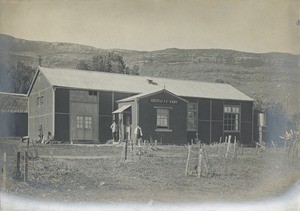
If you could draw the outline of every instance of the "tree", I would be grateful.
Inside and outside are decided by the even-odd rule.
[[[287,123],[288,119],[287,118],[287,114],[281,103],[277,102],[273,100],[269,101],[262,101],[261,99],[257,99],[254,104],[254,109],[259,112],[265,113],[266,115],[267,124],[266,135],[266,141],[277,141],[281,138],[278,137],[285,133],[285,131],[287,128]]]
[[[78,64],[76,65],[76,69],[85,70],[89,70],[90,68],[86,61],[84,60],[80,60]]]
[[[91,65],[90,70],[94,71],[111,72],[111,64],[110,60],[109,60],[107,55],[103,56],[104,55],[95,55],[97,56],[93,56],[91,63]]]
[[[32,81],[35,71],[31,66],[28,66],[24,64],[20,61],[18,61],[16,65],[12,67],[11,75],[13,87],[13,92],[18,93],[27,93]]]
[[[107,53],[109,54],[101,55],[97,55],[93,56],[91,60],[80,60],[78,64],[76,66],[77,69],[88,70],[94,71],[109,72],[113,73],[130,74],[138,75],[139,68],[136,64],[131,70],[128,66],[127,68],[126,65],[122,56],[118,54],[111,52]]]
[[[125,74],[135,75],[139,75],[139,66],[138,65],[134,65],[133,68],[126,67],[125,70]]]
[[[300,113],[298,112],[299,113],[294,113],[289,120],[289,128],[300,131]]]
[[[107,58],[111,67],[111,72],[116,73],[121,73],[125,74],[126,72],[125,70],[126,66],[125,64],[122,56],[114,53],[108,53]]]
[[[139,75],[139,71],[140,69],[138,65],[134,65],[132,69],[131,75],[132,74],[133,75]]]

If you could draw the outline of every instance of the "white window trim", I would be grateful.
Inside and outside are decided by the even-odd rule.
[[[241,106],[239,105],[224,105],[223,110],[223,131],[226,132],[235,132],[237,133],[241,131]],[[237,114],[238,116],[238,123],[236,126],[235,122],[234,125],[230,125],[234,128],[236,128],[237,125],[238,126],[238,130],[225,130],[225,114]],[[232,112],[232,108],[238,108],[238,112]],[[225,112],[226,108],[227,108],[230,107],[231,112]],[[236,121],[236,119],[233,120]]]
[[[196,104],[196,109],[192,110],[189,110],[188,106],[187,109],[187,131],[196,132],[198,131],[198,102],[187,102],[189,103],[187,104],[192,103]],[[194,129],[188,128],[188,115],[189,111],[196,112],[195,120],[196,122],[196,128]]]
[[[170,131],[170,109],[173,109],[170,107],[153,107],[156,108],[156,127],[155,131]],[[164,109],[168,110],[167,125],[167,127],[161,127],[157,125],[157,119],[158,121],[157,117],[158,117],[157,115],[158,109]]]

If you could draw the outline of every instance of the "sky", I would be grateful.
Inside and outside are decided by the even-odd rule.
[[[123,49],[151,51],[169,48],[200,49],[212,48],[231,49],[250,52],[285,52],[300,54],[300,24],[296,24],[300,18],[300,0],[163,0],[0,0],[0,33],[10,35],[21,39],[54,42],[68,42],[88,45],[105,49]]]

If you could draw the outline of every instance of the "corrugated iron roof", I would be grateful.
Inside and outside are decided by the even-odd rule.
[[[40,67],[38,68],[46,77],[53,86],[79,89],[94,90],[99,90],[134,93],[139,93],[150,92],[164,88],[177,95],[183,97],[209,98],[210,99],[238,100],[245,101],[252,101],[254,100],[228,84],[211,83],[188,80],[181,80],[144,76],[140,76],[121,74],[92,71],[87,71],[71,69],[56,69]]]
[[[132,106],[130,105],[125,105],[112,112],[112,114],[122,113],[124,111],[130,107]]]
[[[23,94],[12,93],[0,92],[0,112],[22,113],[28,113],[28,100],[27,95]]]
[[[149,92],[142,93],[135,95],[134,95],[130,97],[119,100],[116,102],[127,102],[132,101],[137,99],[141,99],[145,97],[153,95],[158,93],[163,92],[167,93],[171,95],[175,95],[174,94],[165,89],[158,89],[160,90],[156,90]],[[181,98],[176,95],[175,97],[183,101],[187,102],[186,100]]]

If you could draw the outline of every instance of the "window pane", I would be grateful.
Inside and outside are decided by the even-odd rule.
[[[239,131],[239,114],[240,110],[239,106],[224,106],[224,130],[227,131]]]
[[[77,116],[76,119],[76,127],[80,129],[84,128],[83,127],[83,116]]]
[[[198,105],[197,102],[189,102],[188,105],[187,122],[187,130],[197,130],[198,111],[197,109]]]
[[[92,117],[90,116],[86,116],[85,119],[85,129],[91,129],[92,127]]]
[[[161,127],[168,128],[169,114],[169,109],[157,109],[157,127]]]

